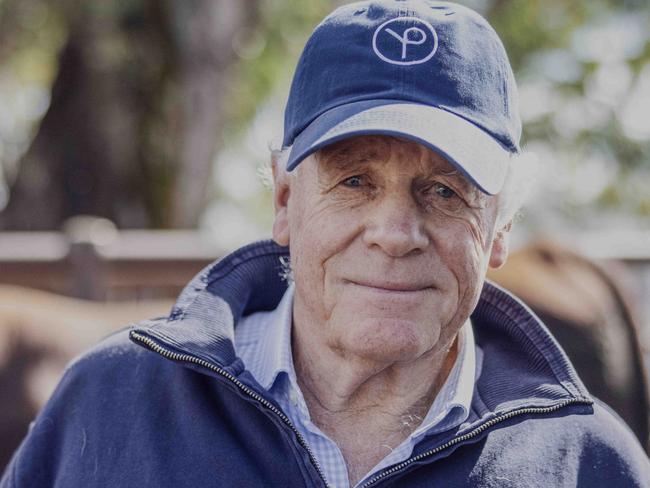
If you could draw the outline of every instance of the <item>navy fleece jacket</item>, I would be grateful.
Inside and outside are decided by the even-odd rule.
[[[236,356],[232,341],[234,328],[242,315],[275,308],[285,290],[279,258],[288,251],[268,241],[249,245],[205,269],[186,288],[168,317],[143,323],[111,336],[69,365],[55,393],[39,415],[0,481],[0,488],[79,487],[226,487],[241,486],[315,487],[328,485],[305,442],[278,406],[274,404]],[[631,432],[609,409],[591,399],[568,360],[548,331],[524,305],[502,290],[487,282],[472,318],[477,342],[484,352],[481,374],[477,379],[469,418],[457,428],[423,439],[407,461],[385,469],[364,486],[434,487],[650,487],[650,462]]]

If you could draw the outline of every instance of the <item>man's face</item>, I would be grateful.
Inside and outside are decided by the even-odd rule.
[[[311,338],[339,353],[381,362],[409,361],[450,346],[457,332],[476,306],[488,264],[499,266],[505,259],[505,244],[501,233],[496,233],[497,198],[483,194],[459,173],[440,155],[416,143],[386,136],[362,136],[335,143],[300,164],[294,177],[276,171],[276,218],[273,237],[281,245],[290,245],[293,275],[296,285],[293,322]]]

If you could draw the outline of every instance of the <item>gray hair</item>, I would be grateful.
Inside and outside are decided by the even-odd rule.
[[[270,144],[268,145],[271,155],[270,160],[265,159],[258,169],[257,173],[261,180],[263,186],[272,191],[274,189],[274,185],[272,169],[272,165],[275,164],[278,169],[286,172],[286,168],[291,149],[291,147],[281,149],[279,148],[275,148]],[[295,174],[295,171],[286,174]]]
[[[536,178],[537,168],[536,161],[532,158],[530,154],[523,153],[511,156],[505,181],[501,191],[498,193],[498,206],[497,229],[501,229],[521,217],[521,209],[525,204],[528,197],[532,192]]]

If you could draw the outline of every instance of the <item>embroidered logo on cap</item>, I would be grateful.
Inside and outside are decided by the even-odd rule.
[[[415,17],[400,17],[384,22],[375,30],[372,43],[374,51],[379,58],[388,63],[399,65],[410,65],[424,63],[433,57],[438,47],[438,36],[432,25],[425,21]]]

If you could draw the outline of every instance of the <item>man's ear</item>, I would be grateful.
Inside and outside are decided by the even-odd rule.
[[[274,241],[282,246],[289,246],[289,241],[288,203],[290,194],[290,178],[284,169],[278,167],[278,155],[275,151],[272,155],[272,165],[274,200],[275,215],[272,232]]]
[[[512,222],[509,223],[497,231],[493,240],[489,263],[489,267],[496,269],[504,265],[507,259],[509,246],[509,234],[512,226]]]

